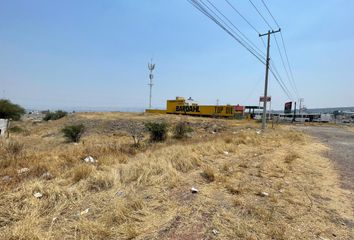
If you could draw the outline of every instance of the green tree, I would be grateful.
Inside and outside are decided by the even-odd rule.
[[[25,109],[20,106],[21,105],[13,104],[10,100],[4,99],[0,99],[0,118],[3,119],[11,119],[16,121],[20,119],[23,114],[25,113]]]

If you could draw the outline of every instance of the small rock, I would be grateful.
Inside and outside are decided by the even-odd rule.
[[[42,198],[43,196],[43,194],[39,192],[37,192],[32,195],[37,198]]]
[[[215,235],[219,234],[219,231],[215,229],[214,230],[213,228],[212,233]]]
[[[95,163],[98,161],[96,160],[91,156],[86,156],[88,157],[84,158],[84,161],[87,163]]]
[[[18,174],[21,174],[19,175],[24,174],[30,171],[30,169],[28,168],[23,168],[19,170],[18,169]]]
[[[269,193],[265,192],[260,192],[259,195],[263,197],[268,197],[269,195]]]
[[[211,134],[216,134],[216,132],[214,131],[212,131]]]
[[[199,192],[199,190],[193,187],[192,186],[191,191],[193,194],[194,194]]]
[[[224,155],[228,155],[230,153],[227,151],[223,151]]]
[[[80,212],[80,215],[83,215],[88,213],[89,212],[89,208],[85,209],[84,211]]]

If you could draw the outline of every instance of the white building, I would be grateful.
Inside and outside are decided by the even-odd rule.
[[[5,136],[5,134],[7,130],[8,124],[8,120],[6,119],[0,119],[0,137]]]

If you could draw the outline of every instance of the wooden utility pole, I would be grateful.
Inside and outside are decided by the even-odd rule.
[[[263,131],[266,127],[266,114],[267,110],[268,90],[268,78],[269,72],[270,54],[270,35],[281,31],[281,29],[280,29],[276,31],[272,30],[271,32],[270,29],[267,33],[263,34],[259,34],[259,37],[268,36],[267,47],[266,66],[265,81],[264,96],[263,107],[262,126]]]

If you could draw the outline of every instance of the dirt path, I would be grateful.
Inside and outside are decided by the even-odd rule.
[[[309,126],[305,127],[300,127],[300,129],[309,134],[317,138],[332,149],[327,152],[327,156],[334,162],[336,167],[339,171],[341,175],[343,188],[351,190],[352,194],[353,204],[354,206],[354,141],[354,132],[347,129],[335,127],[320,127]]]

